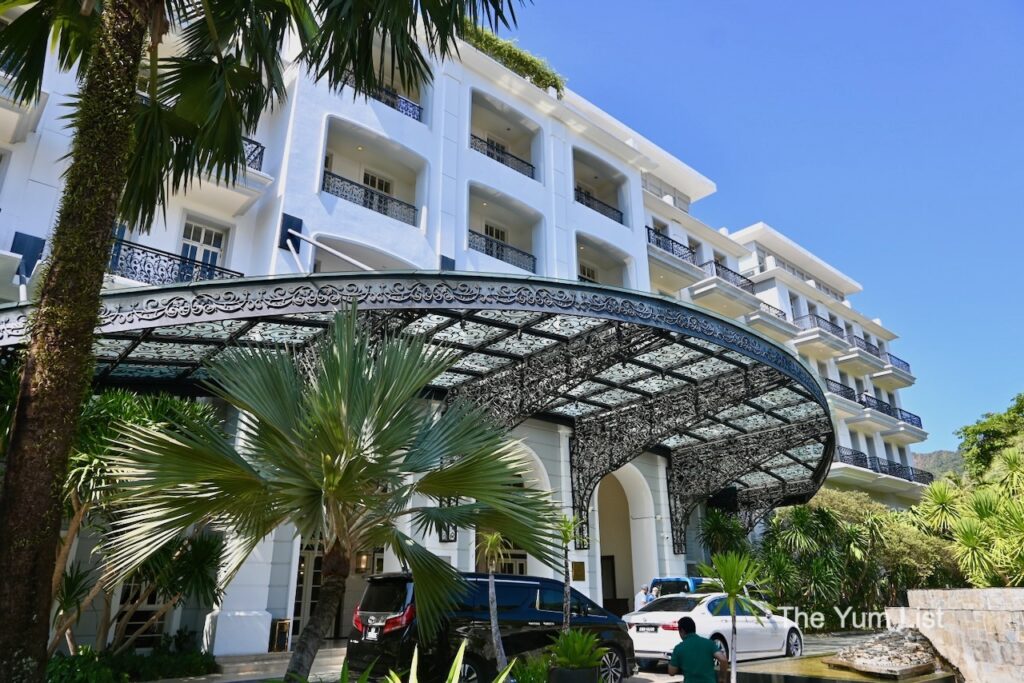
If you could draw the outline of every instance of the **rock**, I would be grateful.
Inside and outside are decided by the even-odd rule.
[[[948,671],[952,670],[938,654],[932,646],[929,640],[915,628],[903,628],[882,633],[863,644],[842,649],[832,658],[844,663],[853,669],[876,672],[892,672],[894,675],[903,670],[925,668],[929,665],[940,671]]]

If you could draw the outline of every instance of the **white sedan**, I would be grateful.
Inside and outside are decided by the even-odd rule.
[[[723,593],[677,594],[659,597],[638,610],[623,617],[633,641],[637,660],[668,661],[673,649],[680,641],[678,622],[684,615],[694,619],[697,634],[716,640],[725,654],[729,652],[728,645],[731,633],[731,619]],[[737,660],[744,660],[785,655],[794,657],[802,654],[803,639],[801,631],[792,620],[773,614],[766,604],[754,600],[757,610],[757,615],[742,610],[737,616]]]

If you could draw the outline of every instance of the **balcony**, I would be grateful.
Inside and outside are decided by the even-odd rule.
[[[908,482],[924,485],[930,484],[934,479],[934,475],[930,472],[885,459],[867,455],[861,451],[839,445],[836,451],[836,456],[834,462],[836,462],[870,471],[874,473],[898,478]]]
[[[419,122],[423,122],[423,109],[421,105],[402,95],[392,88],[385,87],[368,91],[365,95],[380,102],[393,109]],[[354,87],[354,76],[350,73],[345,76],[344,84],[350,87]]]
[[[816,360],[825,360],[840,355],[849,349],[843,329],[827,319],[812,314],[795,318],[794,322],[800,331],[793,342],[797,349],[802,353]]]
[[[824,381],[828,399],[834,410],[839,417],[846,418],[858,416],[862,412],[863,407],[859,401],[856,390],[839,382],[826,378]]]
[[[580,188],[576,188],[575,193],[575,201],[607,217],[620,224],[624,224],[624,217],[622,212],[618,209],[598,199]]]
[[[536,257],[529,253],[504,242],[470,229],[468,246],[472,249],[532,273],[536,273]]]
[[[894,408],[894,414],[898,422],[895,428],[882,433],[883,437],[888,441],[902,445],[907,445],[924,441],[928,436],[923,427],[921,418],[915,414],[900,408]]]
[[[759,310],[745,316],[745,321],[749,326],[771,338],[777,341],[785,342],[794,338],[799,330],[788,318],[787,314],[782,310],[761,300]]]
[[[836,362],[838,367],[852,375],[858,376],[869,375],[882,370],[884,366],[879,347],[858,336],[848,333],[846,336],[849,346],[846,353],[836,358]]]
[[[759,311],[762,302],[754,295],[754,283],[744,276],[715,261],[707,261],[700,266],[707,277],[689,288],[691,299],[695,302],[729,317],[735,317]]]
[[[675,297],[679,291],[702,280],[706,277],[703,271],[698,264],[696,254],[686,245],[648,226],[647,233],[650,280],[651,290]]]
[[[535,177],[535,169],[533,165],[526,161],[503,149],[499,146],[475,135],[470,135],[470,148],[532,179]]]
[[[666,252],[679,259],[698,268],[697,257],[695,252],[687,246],[648,226],[647,229],[648,244],[652,245],[665,252]]]
[[[0,71],[0,143],[11,144],[23,142],[29,133],[35,131],[37,127],[48,98],[48,93],[44,91],[40,93],[38,100],[26,103],[17,102],[10,89],[10,77]]]
[[[872,375],[872,380],[874,384],[888,391],[892,391],[910,386],[915,382],[909,363],[887,352],[882,352],[881,357],[884,365],[881,370]]]
[[[148,247],[116,238],[111,251],[111,256],[107,271],[114,279],[115,286],[132,286],[142,283],[153,285],[162,285],[213,280],[238,278],[243,277],[242,273],[180,256],[180,255]]]
[[[417,225],[417,211],[416,207],[369,187],[335,174],[325,170],[322,185],[322,191],[412,226]]]
[[[265,150],[265,146],[258,142],[247,137],[243,137],[243,149],[245,157],[246,165],[251,170],[262,171],[263,162]]]

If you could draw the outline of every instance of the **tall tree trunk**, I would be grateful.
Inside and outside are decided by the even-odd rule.
[[[736,648],[737,646],[737,625],[735,612],[733,613],[731,619],[731,635],[730,654],[730,683],[737,683],[737,664],[738,656]]]
[[[335,543],[325,553],[322,564],[320,593],[317,604],[301,632],[289,662],[285,677],[287,683],[307,680],[314,660],[325,636],[340,607],[343,606],[347,580],[350,574],[351,562],[348,552]]]
[[[69,522],[68,530],[59,543],[60,547],[55,561],[51,585],[51,594],[56,595],[66,568],[69,554],[80,529],[86,513],[90,507],[89,503],[82,504],[79,500],[77,494],[72,491],[72,499],[74,512]]]
[[[111,612],[112,608],[112,592],[108,591],[103,591],[103,604],[97,628],[96,640],[94,649],[98,652],[106,650],[108,642]]]
[[[563,603],[563,622],[561,630],[563,633],[570,631],[571,619],[571,614],[570,607],[571,603],[570,576],[569,546],[564,544],[563,548],[564,580]]]
[[[504,671],[508,664],[506,655],[504,651],[497,614],[497,608],[494,575],[494,567],[492,563],[489,568],[488,585],[488,595],[491,631],[492,640],[498,671]]]
[[[119,618],[112,645],[116,648],[121,645],[126,635],[130,620],[140,608],[156,590],[156,585],[151,582],[127,608]],[[126,591],[122,589],[122,596]]]
[[[119,646],[114,652],[115,655],[125,651],[142,635],[153,626],[172,609],[176,606],[183,594],[177,593],[170,601],[166,602],[140,627]]]
[[[109,258],[118,201],[126,180],[128,160],[132,145],[135,90],[146,27],[132,0],[111,0],[105,3],[100,27],[81,91],[70,162],[41,292],[31,330],[7,454],[3,493],[0,501],[0,577],[0,678],[0,682],[43,681],[51,599],[51,581],[62,515],[61,490],[81,405],[92,378],[91,344],[98,313],[103,277]]]

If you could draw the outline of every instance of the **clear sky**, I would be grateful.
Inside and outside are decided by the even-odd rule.
[[[892,352],[910,362],[918,383],[901,393],[904,409],[920,414],[931,437],[914,451],[956,447],[955,429],[987,412],[1006,409],[1015,394],[1024,390],[1024,172],[1024,3],[1019,0],[718,0],[537,0],[519,12],[519,28],[502,34],[549,61],[575,90],[717,182],[718,193],[693,205],[692,212],[708,224],[735,230],[762,219],[863,284],[864,292],[852,297],[853,306],[899,333]]]

